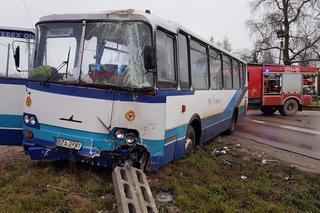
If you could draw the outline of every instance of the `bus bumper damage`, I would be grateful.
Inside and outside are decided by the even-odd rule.
[[[30,138],[25,137],[23,141],[23,145],[25,153],[30,156],[32,160],[67,160],[80,162],[112,169],[113,167],[118,166],[122,166],[126,164],[130,165],[143,170],[153,170],[152,168],[150,154],[146,146],[139,144],[135,144],[134,146],[130,146],[125,144],[120,144],[116,146],[111,147],[107,150],[92,146],[83,146],[80,150],[70,149],[58,146],[55,142],[47,141],[34,138],[30,139]]]

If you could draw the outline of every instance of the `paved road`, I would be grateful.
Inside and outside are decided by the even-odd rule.
[[[247,115],[236,127],[235,135],[254,140],[258,142],[304,155],[314,158],[320,159],[320,111],[309,111],[299,112],[296,116],[290,117],[282,116],[278,114],[271,116],[265,116],[259,111],[248,111]]]

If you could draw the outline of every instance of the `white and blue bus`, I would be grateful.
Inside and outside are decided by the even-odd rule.
[[[157,169],[176,159],[182,158],[197,145],[207,142],[223,132],[231,133],[239,119],[245,113],[247,98],[246,63],[174,22],[165,20],[150,14],[133,10],[123,10],[91,14],[77,14],[53,15],[42,17],[36,26],[36,41],[33,68],[29,73],[25,99],[24,120],[24,134],[23,145],[26,153],[36,160],[75,160],[103,166],[117,165],[127,162],[134,166],[141,168]]]
[[[9,27],[0,27],[0,145],[14,145],[21,146],[23,137],[22,124],[23,126],[23,116],[22,116],[24,107],[25,87],[27,81],[28,73],[23,71],[19,72],[16,71],[13,54],[14,47],[19,45],[21,53],[21,62],[20,67],[24,67],[26,70],[31,69],[32,55],[32,50],[34,38],[34,30],[21,28]]]

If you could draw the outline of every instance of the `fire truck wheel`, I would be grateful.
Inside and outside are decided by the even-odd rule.
[[[279,111],[281,115],[286,116],[292,116],[296,115],[297,112],[299,108],[299,106],[297,102],[298,101],[292,100],[294,99],[290,99],[286,101],[284,105]]]
[[[274,114],[277,110],[276,108],[272,107],[260,107],[260,109],[263,113],[267,115],[270,115]]]

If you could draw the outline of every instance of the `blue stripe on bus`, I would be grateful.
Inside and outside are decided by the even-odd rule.
[[[21,115],[2,115],[4,114],[0,115],[0,129],[3,128],[22,128],[23,120],[23,116]]]
[[[29,82],[27,85],[28,88],[39,91],[57,94],[64,95],[80,97],[96,99],[109,100],[122,101],[131,102],[154,103],[166,103],[166,96],[139,96],[135,97],[135,94],[130,93],[120,92],[113,93],[104,89],[88,88],[76,86],[64,85],[58,85],[50,84],[45,86],[35,82]]]
[[[192,95],[196,92],[193,90],[158,90],[157,92],[157,96],[181,96],[188,95]]]
[[[173,137],[177,137],[177,139],[179,139],[183,137],[185,137],[187,129],[188,124],[184,124],[184,125],[168,130],[166,130],[165,135],[165,139],[168,139]]]
[[[26,85],[27,83],[27,79],[20,79],[6,78],[2,78],[4,77],[0,78],[0,84],[6,84],[21,85]]]
[[[17,146],[21,146],[22,144],[23,135],[23,131],[21,130],[17,130],[1,129],[1,126],[0,129],[0,145]]]
[[[116,145],[116,142],[113,137],[109,134],[98,133],[94,133],[86,131],[77,130],[65,128],[42,124],[40,124],[40,129],[33,128],[26,126],[24,126],[25,131],[26,130],[32,131],[35,139],[44,140],[42,141],[47,141],[48,144],[43,145],[50,146],[55,146],[57,136],[63,139],[67,139],[69,140],[82,142],[85,146],[90,147],[92,142],[92,146],[100,148],[104,150],[113,150]]]

